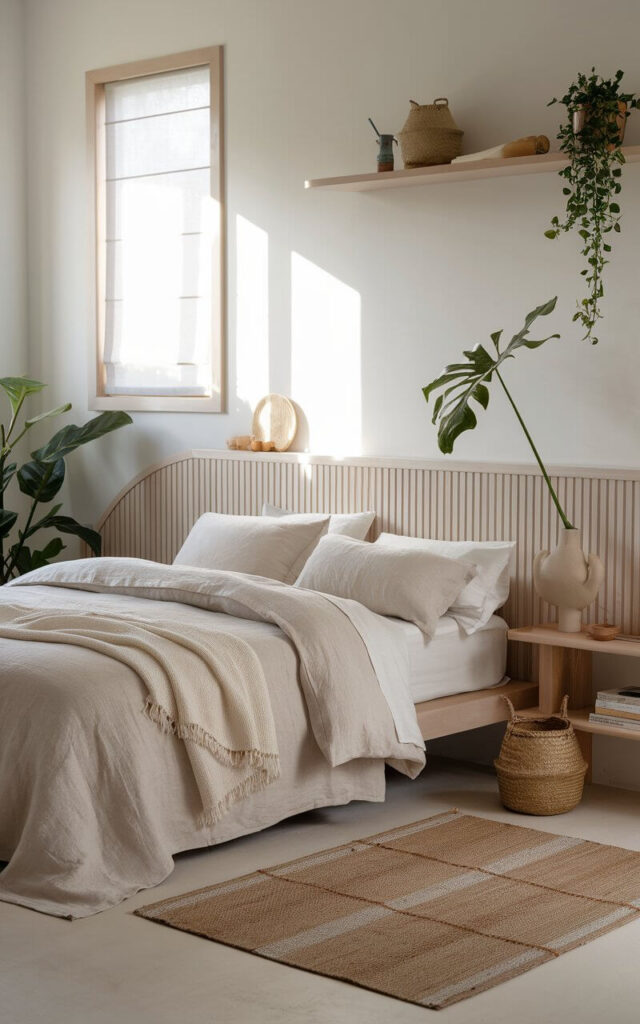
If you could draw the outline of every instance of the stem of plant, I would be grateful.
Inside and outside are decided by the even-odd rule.
[[[499,372],[496,369],[496,375],[517,418],[529,443],[550,493],[551,497],[563,524],[566,529],[574,529],[563,510],[545,467],[538,452],[531,436],[515,403],[506,386]]]

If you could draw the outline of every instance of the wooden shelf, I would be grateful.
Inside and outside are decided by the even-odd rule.
[[[640,730],[627,729],[589,721],[589,715],[595,710],[593,706],[569,710],[568,717],[577,732],[582,732],[594,734],[611,736],[617,738],[640,740]],[[524,713],[532,718],[543,717],[550,717],[539,707],[525,709]]]
[[[607,641],[596,641],[585,631],[578,633],[567,633],[559,631],[556,624],[546,624],[512,629],[508,630],[508,639],[526,643],[581,650],[605,654],[613,654],[640,657],[640,640],[624,640],[619,638]]]
[[[573,725],[575,730],[585,732],[601,735],[612,736],[618,738],[634,740],[640,740],[640,730],[627,729],[589,721],[589,714],[595,710],[592,706],[587,708],[577,709],[569,711],[569,718]]]
[[[500,159],[488,159],[458,164],[451,164],[379,173],[372,173],[305,180],[305,189],[327,189],[349,191],[365,191],[379,189],[470,181],[485,178],[557,171],[567,164],[567,159],[560,153],[555,152],[540,155]],[[627,162],[640,161],[640,146],[622,147]]]

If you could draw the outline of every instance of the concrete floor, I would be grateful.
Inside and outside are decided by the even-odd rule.
[[[485,771],[452,763],[431,761],[421,778],[412,783],[391,773],[386,804],[360,804],[309,813],[258,834],[217,848],[177,857],[175,871],[165,883],[93,918],[70,923],[0,902],[0,1021],[4,1024],[228,1024],[379,1024],[425,1022],[435,1012],[297,970],[131,916],[135,907],[421,818],[453,806],[473,813],[640,850],[640,793],[590,786],[580,807],[567,815],[544,819],[509,815],[499,804],[495,778]],[[613,932],[511,981],[440,1012],[448,1024],[572,1024],[636,1024],[640,1017],[640,920]]]

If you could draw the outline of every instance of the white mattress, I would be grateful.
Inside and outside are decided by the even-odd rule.
[[[405,635],[408,643],[411,667],[411,687],[414,704],[449,695],[477,690],[498,685],[505,679],[507,644],[507,624],[501,617],[493,616],[486,625],[472,635],[467,635],[452,617],[445,616],[440,619],[435,635],[431,641],[426,640],[423,633],[412,623],[399,620],[394,620]]]

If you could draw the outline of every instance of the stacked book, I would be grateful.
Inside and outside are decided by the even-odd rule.
[[[589,720],[593,722],[630,730],[640,730],[640,687],[628,687],[598,692],[594,712],[590,713]]]

